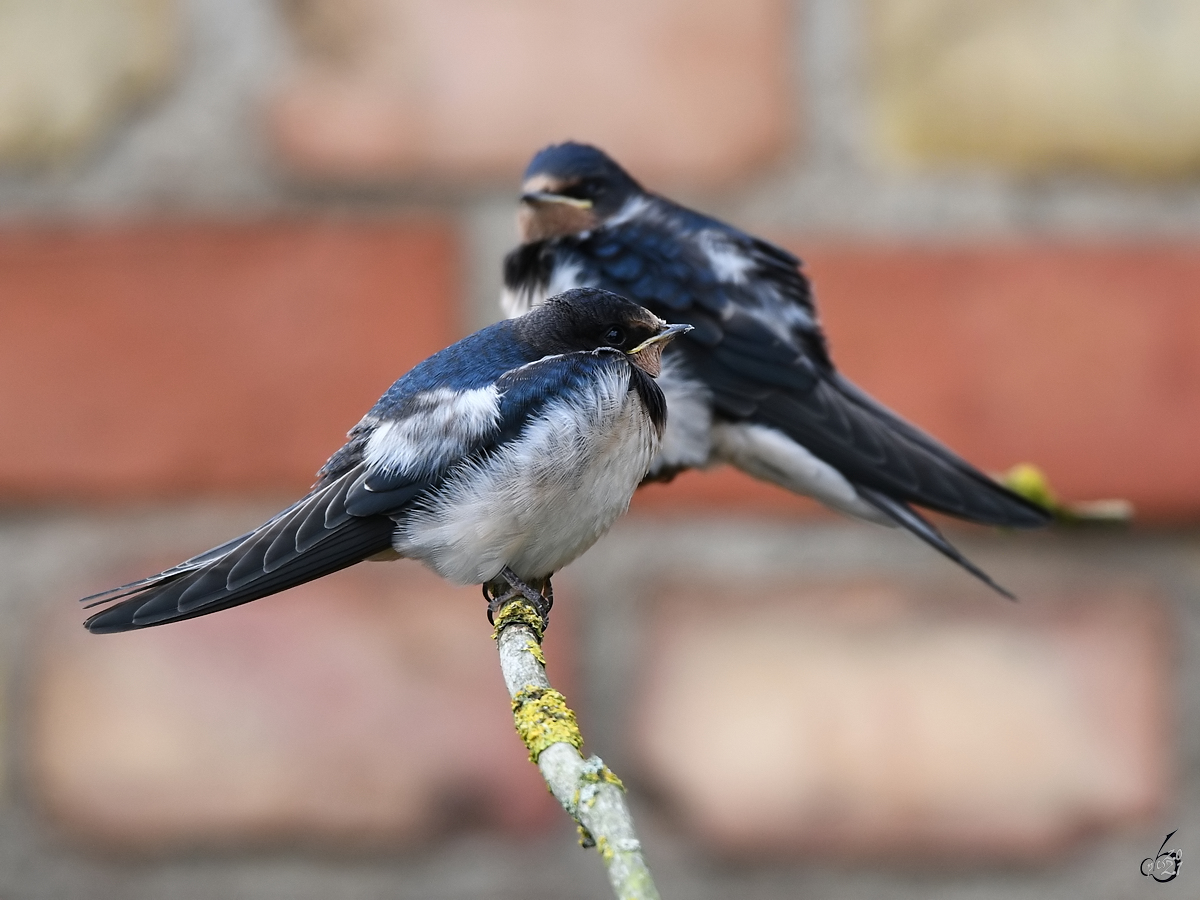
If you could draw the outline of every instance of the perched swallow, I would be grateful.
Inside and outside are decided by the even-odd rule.
[[[382,554],[417,559],[454,583],[483,583],[491,615],[515,591],[532,600],[544,616],[552,599],[549,576],[590,547],[625,509],[659,449],[668,410],[656,381],[665,344],[690,326],[670,325],[632,302],[602,290],[580,289],[554,296],[529,314],[487,327],[423,361],[396,382],[350,432],[348,442],[327,461],[310,493],[254,530],[154,576],[84,599],[95,604],[116,602],[84,623],[90,631],[104,633],[140,628],[207,614],[272,594]]]
[[[521,244],[505,258],[503,307],[511,315],[521,314],[556,292],[586,285],[624,294],[659,315],[692,325],[695,330],[666,350],[660,382],[672,414],[649,479],[667,480],[681,470],[723,462],[841,511],[879,523],[904,527],[1006,596],[1012,596],[953,547],[911,504],[977,523],[1009,527],[1036,527],[1050,521],[1047,512],[993,481],[957,455],[865,394],[834,369],[801,261],[783,249],[647,191],[602,150],[573,142],[540,150],[526,170],[518,214]]]

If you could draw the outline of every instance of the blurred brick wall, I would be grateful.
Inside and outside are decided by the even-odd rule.
[[[725,470],[688,474],[637,497],[634,516],[564,579],[548,657],[576,694],[592,747],[629,772],[675,893],[722,897],[774,876],[794,896],[828,858],[842,867],[821,896],[892,896],[857,860],[925,866],[923,895],[1126,897],[1144,843],[1174,828],[1195,848],[1200,822],[1178,802],[1200,780],[1200,577],[1192,528],[1200,517],[1200,129],[1194,106],[1200,19],[1186,0],[949,3],[933,0],[580,3],[401,0],[23,1],[0,8],[0,519],[1,603],[12,625],[0,646],[6,796],[0,823],[0,894],[117,897],[131,883],[152,894],[272,896],[314,870],[313,897],[373,883],[379,863],[275,863],[279,847],[352,849],[389,862],[389,874],[447,895],[491,895],[484,858],[509,892],[556,897],[555,883],[496,861],[515,840],[514,856],[569,854],[566,829],[510,735],[477,593],[440,587],[413,566],[362,567],[275,599],[168,630],[98,640],[78,633],[74,597],[169,563],[247,527],[299,490],[388,383],[421,357],[498,315],[499,259],[515,239],[513,200],[523,161],[544,142],[570,137],[602,143],[649,185],[791,247],[806,260],[837,361],[850,378],[990,471],[1034,460],[1067,498],[1128,497],[1151,532],[1015,536],[960,532],[970,551],[1025,601],[1009,608],[913,541],[866,526],[842,526],[811,504]],[[235,888],[197,873],[238,868],[255,874]],[[1015,888],[994,867],[1036,860]],[[604,886],[589,858],[571,887]],[[452,848],[475,834],[468,861]]]
[[[215,491],[261,493],[302,490],[312,482],[317,466],[343,443],[345,433],[399,374],[461,334],[454,231],[444,222],[424,215],[411,222],[276,219],[251,223],[165,223],[118,227],[8,229],[0,234],[0,260],[8,324],[0,365],[1,399],[9,426],[0,440],[0,492],[15,501],[172,497]]]

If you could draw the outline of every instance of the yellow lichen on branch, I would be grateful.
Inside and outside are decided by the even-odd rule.
[[[504,679],[512,701],[515,727],[555,798],[578,825],[581,846],[597,848],[616,896],[622,900],[657,900],[658,894],[644,858],[624,797],[624,786],[598,756],[581,757],[582,737],[573,711],[568,707],[564,696],[552,688],[545,674],[545,659],[540,646],[545,620],[522,598],[507,603],[496,616],[494,635],[498,647]]]
[[[494,641],[498,639],[502,630],[509,625],[520,624],[526,625],[533,633],[535,644],[540,642],[544,634],[545,622],[541,615],[527,602],[521,599],[517,599],[507,603],[495,617],[495,623],[492,636]],[[540,660],[544,666],[544,658]]]
[[[538,662],[541,666],[546,667],[546,661],[541,647],[534,639],[530,639],[527,643],[527,648],[529,652]]]
[[[565,696],[556,690],[527,685],[512,700],[513,715],[517,731],[529,751],[531,761],[536,763],[545,749],[556,743],[566,743],[578,749],[582,748],[583,741],[574,712],[567,706]]]

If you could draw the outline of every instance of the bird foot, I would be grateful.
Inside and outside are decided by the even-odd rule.
[[[521,599],[527,601],[542,619],[543,627],[547,626],[549,613],[554,601],[552,585],[549,577],[539,581],[535,580],[539,587],[534,587],[519,578],[507,565],[501,571],[498,578],[483,585],[483,594],[488,603],[488,622],[494,624],[495,616],[511,601]]]

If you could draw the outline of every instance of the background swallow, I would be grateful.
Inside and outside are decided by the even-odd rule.
[[[618,292],[673,320],[691,324],[695,329],[666,352],[661,382],[672,415],[649,477],[665,481],[682,469],[727,462],[755,477],[810,496],[835,509],[879,523],[903,526],[1006,596],[1012,596],[962,555],[910,503],[980,524],[1030,528],[1048,523],[1047,512],[992,480],[957,455],[859,390],[834,368],[800,261],[786,250],[648,192],[599,148],[566,142],[540,151],[527,168],[517,218],[522,243],[505,259],[503,305],[510,315],[522,313],[560,290],[587,285]]]
[[[555,296],[527,315],[485,328],[420,363],[392,385],[320,471],[312,492],[251,532],[146,579],[84,599],[93,604],[119,601],[85,622],[92,632],[116,632],[199,616],[272,594],[381,554],[418,559],[452,582],[494,584],[490,599],[507,588],[521,591],[545,612],[550,575],[589,548],[624,510],[658,450],[666,419],[664,397],[654,381],[664,344],[689,326],[670,325],[628,300],[600,290],[582,289]]]

